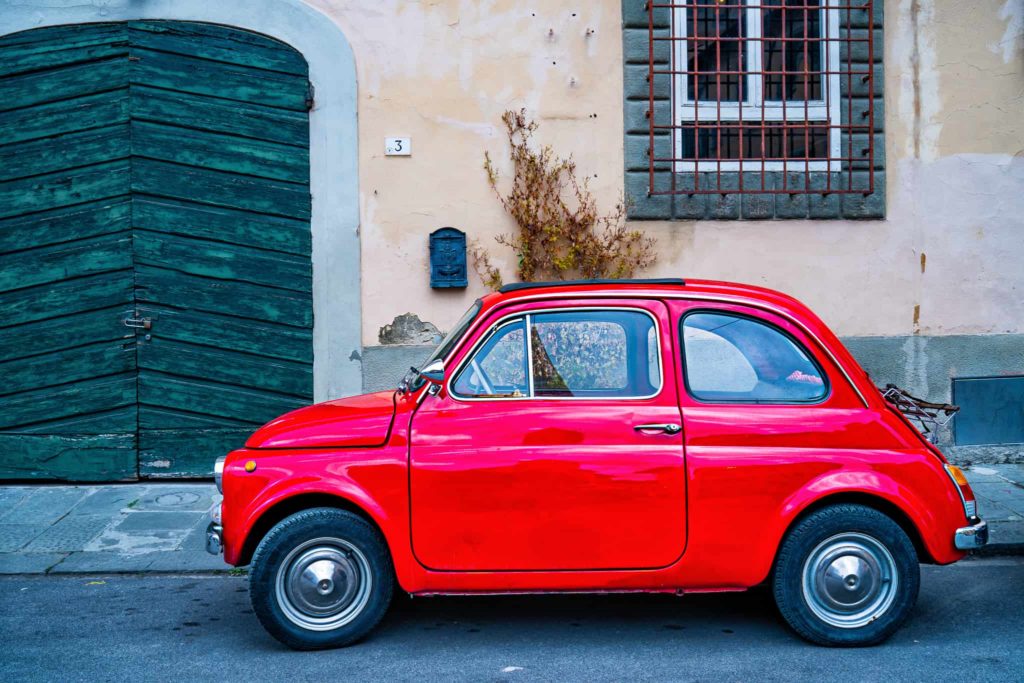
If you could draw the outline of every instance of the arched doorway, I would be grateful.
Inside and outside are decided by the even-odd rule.
[[[308,112],[312,102],[306,62],[296,50],[273,38],[240,29],[188,21],[140,20],[45,27],[0,37],[0,237],[0,477],[110,480],[160,476],[209,476],[211,459],[242,443],[256,425],[313,399],[313,325]]]

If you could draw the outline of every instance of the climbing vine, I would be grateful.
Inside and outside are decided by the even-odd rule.
[[[516,276],[521,282],[579,278],[626,278],[655,262],[654,240],[639,231],[626,228],[626,204],[621,201],[608,213],[601,214],[585,180],[578,180],[575,160],[559,157],[549,145],[535,147],[531,141],[538,124],[529,118],[525,110],[505,112],[502,118],[506,131],[513,171],[510,188],[506,191],[499,189],[499,175],[489,153],[485,152],[484,167],[489,185],[517,225],[516,233],[498,235],[497,244],[513,249],[517,259]],[[492,264],[490,253],[481,244],[475,244],[471,251],[475,268],[487,286],[495,290],[502,285],[504,278],[499,269]]]

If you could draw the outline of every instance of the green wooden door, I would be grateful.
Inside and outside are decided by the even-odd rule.
[[[213,458],[240,444],[257,425],[312,399],[312,322],[308,166],[308,76],[302,55],[280,42],[240,30],[198,23],[144,21],[45,28],[0,38],[0,361],[0,477],[104,480],[167,476],[208,476]]]

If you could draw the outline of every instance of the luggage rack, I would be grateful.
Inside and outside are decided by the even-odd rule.
[[[932,433],[932,428],[945,427],[960,409],[959,407],[951,404],[930,402],[912,395],[904,389],[892,384],[887,384],[882,392],[884,398],[898,409],[909,419],[913,420],[920,425],[922,433],[927,435]]]

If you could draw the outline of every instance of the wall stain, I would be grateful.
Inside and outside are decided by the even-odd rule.
[[[922,274],[924,274],[926,269],[926,253],[922,252],[920,256],[920,269]]]
[[[920,311],[921,307],[920,304],[915,304],[913,311],[913,334],[916,335],[920,333]]]

